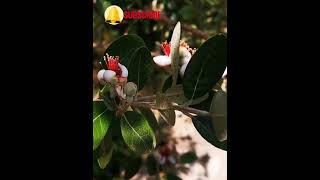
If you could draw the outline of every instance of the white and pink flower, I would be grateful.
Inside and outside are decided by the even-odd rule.
[[[190,48],[188,44],[186,42],[182,41],[180,41],[179,54],[180,75],[183,76],[187,65],[189,62],[193,54],[195,53],[196,49],[194,49]],[[170,69],[169,67],[171,64],[172,60],[170,54],[171,48],[170,43],[166,43],[168,42],[166,41],[161,44],[161,48],[164,54],[164,55],[155,56],[153,59],[155,63],[161,67],[164,67],[164,69]]]
[[[119,56],[109,56],[107,53],[105,57],[104,55],[104,58],[106,65],[108,68],[107,70],[103,69],[98,72],[97,77],[100,83],[100,84],[104,85],[107,83],[112,83],[112,81],[116,81],[118,83],[122,84],[126,82],[127,80],[128,75],[128,71],[126,67],[123,65],[119,63]]]
[[[103,69],[98,72],[97,77],[101,85],[105,85],[108,83],[114,85],[117,95],[122,98],[125,98],[126,96],[123,91],[123,88],[124,86],[127,82],[128,72],[127,68],[123,65],[119,63],[119,56],[109,56],[107,53],[105,57],[104,55],[104,62],[108,69],[107,70]]]
[[[193,56],[197,49],[195,47],[194,49],[190,48],[188,44],[186,42],[182,41],[180,41],[179,54],[179,62],[180,68],[179,73],[182,78],[189,62],[192,56]],[[172,60],[170,56],[170,49],[171,47],[169,42],[168,44],[166,40],[165,42],[161,43],[161,48],[164,54],[164,55],[155,56],[153,59],[155,63],[169,72],[170,72],[170,67]],[[226,68],[222,76],[223,77],[225,77],[227,74],[227,68]]]

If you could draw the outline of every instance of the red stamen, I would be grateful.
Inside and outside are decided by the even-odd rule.
[[[112,56],[107,55],[108,63],[107,61],[108,65],[108,69],[113,71],[117,73],[116,74],[117,76],[121,76],[122,72],[121,68],[119,66],[119,56],[114,57]]]
[[[164,52],[166,56],[169,56],[170,54],[170,45],[169,42],[168,44],[166,40],[165,42],[161,44],[162,51]]]

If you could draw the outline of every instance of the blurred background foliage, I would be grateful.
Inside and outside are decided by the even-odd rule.
[[[98,56],[102,57],[104,51],[113,40],[124,34],[136,34],[143,38],[151,52],[159,51],[158,43],[165,41],[170,39],[173,28],[176,22],[179,21],[184,25],[182,29],[182,39],[189,43],[190,47],[198,47],[208,38],[220,32],[226,33],[227,22],[226,9],[226,0],[177,0],[173,1],[167,0],[119,0],[115,1],[109,0],[93,0],[93,31],[94,49]],[[127,20],[124,19],[119,25],[113,26],[106,23],[105,24],[104,15],[105,8],[113,4],[120,6],[124,11],[128,10],[133,11],[148,11],[152,10],[157,11],[161,11],[162,17],[160,20],[135,20],[131,19]],[[186,28],[201,31],[201,33],[205,34],[204,37],[186,30]]]

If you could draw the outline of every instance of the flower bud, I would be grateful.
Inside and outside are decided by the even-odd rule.
[[[124,93],[128,96],[132,96],[136,95],[137,91],[137,86],[136,84],[132,82],[129,82],[125,84],[124,89]]]
[[[111,79],[116,76],[116,72],[109,70],[105,70],[105,71],[103,75],[103,79],[107,82],[111,82]]]
[[[97,75],[97,80],[98,78],[99,82],[101,85],[105,85],[106,83],[106,82],[103,77],[105,72],[105,70],[103,69],[99,71]]]

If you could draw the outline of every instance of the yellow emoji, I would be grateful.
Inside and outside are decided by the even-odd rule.
[[[106,22],[112,25],[116,25],[120,23],[121,23],[122,19],[123,21],[124,14],[122,10],[119,6],[113,5],[111,6],[109,6],[106,10],[104,14],[104,15]]]

